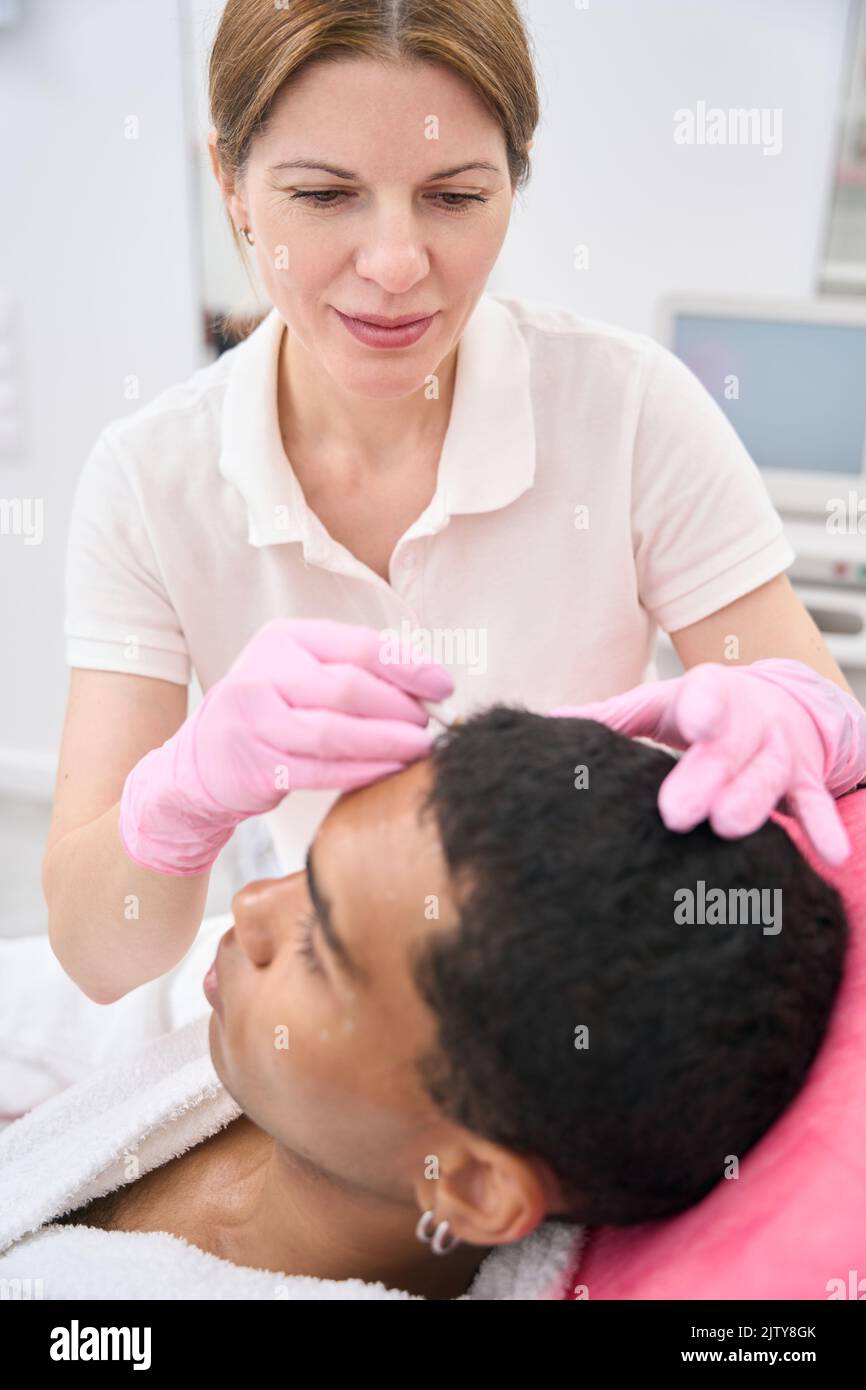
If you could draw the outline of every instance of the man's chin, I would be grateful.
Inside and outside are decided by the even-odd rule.
[[[222,1043],[220,1035],[220,1019],[216,1012],[212,1011],[209,1019],[208,1030],[209,1049],[212,1063],[221,1083],[229,1093],[235,1101],[226,1078],[226,1071]]]
[[[230,1068],[225,1055],[223,1043],[220,1033],[220,1017],[213,1012],[209,1021],[209,1048],[212,1064],[221,1084],[234,1102],[242,1111],[247,1120],[265,1132],[270,1133],[263,1124],[258,1124],[249,1108],[230,1077]]]

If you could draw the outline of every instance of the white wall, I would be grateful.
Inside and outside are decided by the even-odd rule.
[[[22,768],[48,765],[60,738],[68,675],[63,656],[63,571],[68,510],[78,472],[102,425],[137,406],[123,397],[125,378],[138,375],[142,402],[207,360],[201,330],[200,171],[189,167],[202,146],[204,58],[219,0],[183,0],[183,25],[174,0],[25,0],[19,26],[0,30],[0,96],[5,214],[0,221],[0,308],[7,295],[19,311],[25,450],[17,460],[0,460],[0,497],[43,497],[46,535],[40,547],[0,534],[0,788]],[[535,172],[491,282],[493,290],[560,301],[591,315],[648,331],[657,295],[673,288],[792,294],[811,289],[828,184],[842,50],[845,0],[590,0],[585,11],[569,0],[524,0],[538,56],[544,114],[534,153]],[[671,138],[673,109],[702,100],[714,105],[783,107],[783,153],[773,159],[752,148],[679,148]],[[572,247],[588,243],[592,269],[572,270]],[[139,117],[140,139],[124,140],[124,119]],[[184,81],[191,87],[185,125]]]
[[[225,0],[183,0],[183,17],[189,45],[189,67],[193,116],[193,144],[198,174],[197,182],[200,213],[200,245],[206,302],[209,310],[221,313],[231,308],[258,311],[270,306],[259,281],[251,253],[249,257],[249,275],[244,268],[229,229],[228,218],[216,180],[213,174],[207,149],[207,133],[210,125],[207,90],[207,67],[212,43]]]
[[[680,290],[791,295],[811,293],[821,241],[840,98],[847,0],[589,0],[585,11],[570,0],[522,0],[535,42],[542,79],[542,123],[532,152],[534,176],[515,212],[512,228],[495,272],[496,291],[560,301],[578,312],[650,332],[659,295]],[[673,112],[702,100],[709,106],[782,109],[782,153],[770,157],[755,147],[675,145]],[[588,246],[590,269],[574,270],[574,246]]]
[[[5,213],[0,221],[0,304],[11,300],[21,330],[15,348],[23,394],[21,409],[24,447],[19,456],[0,460],[0,497],[44,498],[44,541],[26,546],[20,536],[0,534],[0,786],[48,763],[59,742],[68,679],[62,631],[65,536],[72,491],[85,457],[104,424],[139,405],[123,396],[126,377],[138,376],[141,402],[206,361],[201,330],[198,258],[194,255],[189,144],[184,130],[182,60],[176,0],[25,0],[19,25],[0,29],[0,124]],[[139,120],[139,139],[124,139],[124,123],[131,115]]]

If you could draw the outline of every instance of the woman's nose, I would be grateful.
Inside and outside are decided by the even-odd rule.
[[[234,895],[232,902],[236,937],[241,947],[255,965],[264,967],[273,958],[282,935],[281,924],[287,916],[287,885],[291,878],[297,878],[303,875],[297,874],[288,877],[255,880],[247,884]]]
[[[429,256],[414,227],[411,217],[402,220],[396,216],[379,226],[357,253],[356,270],[362,278],[375,280],[390,293],[404,295],[429,274]]]

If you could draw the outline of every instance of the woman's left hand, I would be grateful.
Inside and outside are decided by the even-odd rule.
[[[866,713],[853,697],[800,661],[772,658],[739,667],[704,661],[676,678],[648,683],[603,701],[552,709],[550,715],[594,719],[624,734],[646,737],[675,749],[687,749],[660,786],[658,804],[662,820],[669,829],[684,832],[708,818],[714,831],[724,838],[738,838],[759,829],[784,797],[783,812],[796,818],[818,853],[831,864],[840,864],[851,855],[850,843],[833,797],[856,786],[866,773]]]

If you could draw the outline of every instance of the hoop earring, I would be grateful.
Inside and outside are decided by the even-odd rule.
[[[433,1235],[429,1235],[428,1226],[431,1219],[436,1220],[432,1209],[423,1213],[416,1226],[416,1237],[423,1242],[430,1244],[432,1252],[437,1255],[447,1254],[462,1243],[460,1239],[452,1236],[450,1241],[446,1244],[449,1228],[449,1222],[443,1219],[437,1226]]]
[[[254,238],[250,234],[250,230],[248,226],[246,226],[240,229],[245,238],[249,245],[254,245]]]

